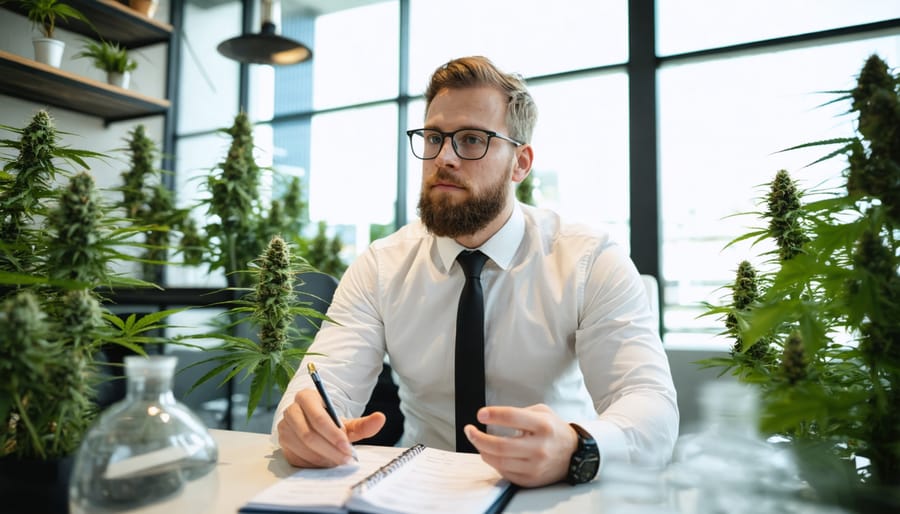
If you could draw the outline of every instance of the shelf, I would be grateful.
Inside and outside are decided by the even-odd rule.
[[[81,21],[72,19],[56,24],[59,28],[96,39],[98,36],[104,40],[118,42],[127,48],[132,49],[170,41],[173,29],[171,25],[146,17],[124,4],[114,0],[69,0],[65,2],[78,10],[93,23],[95,30]],[[25,16],[27,11],[20,2],[4,2],[0,6]]]
[[[169,101],[154,98],[84,77],[0,50],[0,93],[77,112],[100,117],[107,123],[166,113],[171,105]]]

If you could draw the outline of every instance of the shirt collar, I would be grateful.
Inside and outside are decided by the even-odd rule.
[[[502,269],[508,269],[524,235],[525,231],[525,224],[524,215],[518,202],[516,202],[510,217],[500,230],[478,248],[470,249],[461,245],[451,238],[447,237],[436,237],[435,240],[440,259],[448,273],[459,253],[464,250],[479,250],[485,254]]]

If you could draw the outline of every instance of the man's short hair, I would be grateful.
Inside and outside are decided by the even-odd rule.
[[[501,72],[488,58],[481,56],[471,56],[452,60],[436,69],[432,76],[425,93],[426,105],[426,112],[437,93],[444,89],[461,89],[486,86],[493,87],[504,93],[508,97],[506,119],[509,132],[507,136],[524,143],[530,143],[537,116],[537,107],[527,88],[524,80],[520,75]]]

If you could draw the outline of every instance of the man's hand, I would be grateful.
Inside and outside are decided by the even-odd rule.
[[[284,416],[277,426],[280,445],[287,460],[291,465],[299,467],[331,467],[346,463],[352,459],[351,443],[375,435],[384,426],[385,418],[384,413],[376,412],[364,417],[343,420],[344,430],[337,427],[326,411],[320,396],[315,389],[309,388],[298,392],[293,403],[284,411]]]
[[[465,426],[465,433],[485,462],[495,468],[505,478],[518,485],[525,487],[536,487],[558,482],[566,477],[571,457],[578,444],[577,434],[572,427],[558,416],[547,405],[539,404],[524,408],[493,406],[481,408],[478,412],[478,421],[487,425],[503,426],[516,431],[517,436],[507,437],[487,434],[470,425]]]

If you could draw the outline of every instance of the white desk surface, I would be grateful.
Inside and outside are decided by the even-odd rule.
[[[219,461],[215,470],[204,477],[188,484],[186,488],[170,499],[129,512],[129,514],[233,514],[249,499],[263,489],[295,471],[273,447],[267,434],[219,430],[210,430],[219,447]],[[503,512],[516,514],[549,512],[558,513],[603,513],[599,491],[596,483],[574,487],[563,484],[536,489],[519,490]]]

